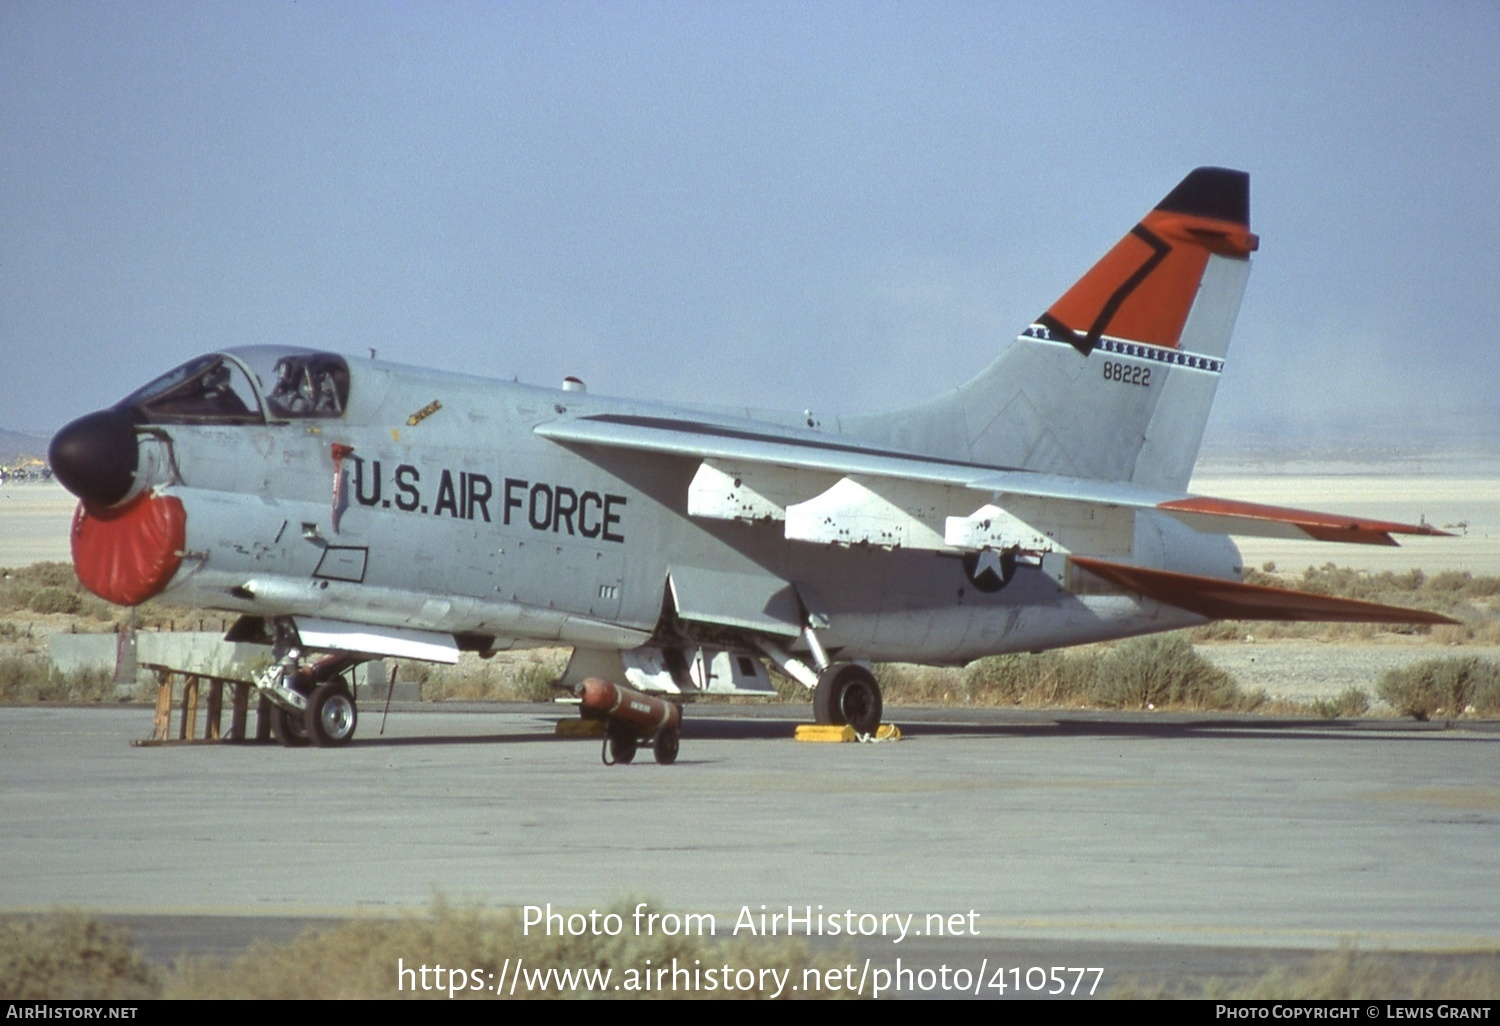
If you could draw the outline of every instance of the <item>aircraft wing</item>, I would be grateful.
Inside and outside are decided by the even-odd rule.
[[[988,466],[879,447],[836,436],[821,436],[754,424],[688,420],[629,414],[602,414],[542,424],[535,433],[568,446],[646,452],[703,461],[688,499],[691,515],[735,519],[775,519],[788,521],[788,536],[813,541],[918,545],[941,538],[940,547],[967,549],[1003,548],[1030,533],[1050,522],[1073,522],[1107,510],[1157,510],[1200,532],[1396,546],[1394,535],[1447,535],[1436,528],[1200,496],[1158,492],[1123,482],[1106,482]],[[841,518],[847,526],[808,535],[801,529],[810,518]],[[874,535],[859,523],[873,518],[886,526]],[[956,493],[984,493],[988,503],[975,510],[976,496]],[[899,525],[902,514],[919,523]]]
[[[651,452],[687,458],[724,460],[846,475],[901,478],[933,484],[966,487],[982,473],[994,473],[993,468],[872,446],[834,436],[816,437],[790,432],[782,433],[769,424],[763,431],[756,427],[623,414],[606,414],[541,424],[535,433],[562,443]]]

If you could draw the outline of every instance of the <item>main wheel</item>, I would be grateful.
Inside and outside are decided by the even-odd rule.
[[[880,688],[872,673],[864,667],[852,664],[834,664],[821,673],[812,698],[816,723],[833,725],[851,725],[858,734],[873,734],[879,726],[883,709]]]
[[[304,712],[288,710],[279,705],[272,703],[270,718],[272,732],[282,746],[291,748],[309,745]]]
[[[304,720],[306,733],[318,747],[337,747],[348,743],[355,733],[358,717],[356,704],[347,684],[342,677],[335,677],[316,688],[309,698]]]
[[[611,761],[618,764],[628,764],[632,762],[638,749],[638,740],[632,728],[617,726],[612,723],[609,727],[607,733],[607,740]]]
[[[656,762],[661,765],[670,765],[674,763],[678,755],[680,744],[680,731],[676,728],[668,728],[660,731],[656,736],[653,746],[653,751]]]

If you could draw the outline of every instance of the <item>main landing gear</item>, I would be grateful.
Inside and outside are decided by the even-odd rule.
[[[818,674],[818,681],[813,693],[814,718],[817,723],[828,725],[850,725],[859,735],[873,735],[880,725],[883,708],[881,690],[872,672],[864,666],[850,663],[830,664]]]
[[[881,723],[883,704],[880,686],[869,668],[859,663],[832,663],[815,633],[813,623],[809,623],[802,634],[812,658],[813,667],[793,656],[785,649],[764,639],[757,642],[763,653],[788,676],[812,690],[814,719],[819,725],[850,726],[861,736],[874,736]]]

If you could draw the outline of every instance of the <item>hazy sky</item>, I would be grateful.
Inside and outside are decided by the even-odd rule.
[[[976,372],[1194,166],[1219,163],[1252,172],[1252,227],[1263,237],[1213,422],[1303,430],[1358,421],[1395,425],[1500,423],[1493,331],[1500,301],[1500,11],[1495,3],[766,3],[81,3],[4,0],[0,27],[0,426],[48,432],[202,350],[260,342],[298,343],[547,384],[576,373],[596,392],[837,412],[900,405],[954,385]]]

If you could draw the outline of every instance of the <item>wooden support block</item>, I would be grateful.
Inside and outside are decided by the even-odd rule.
[[[242,682],[232,682],[232,704],[230,728],[228,738],[233,741],[240,742],[245,740],[246,725],[248,710],[248,697],[250,685]]]
[[[255,739],[256,743],[268,743],[271,739],[270,721],[271,713],[271,701],[263,695],[258,699],[257,710],[257,721]]]
[[[194,740],[196,736],[196,720],[199,679],[197,675],[188,675],[185,679],[184,683],[180,726],[178,735],[180,740]]]
[[[216,741],[222,739],[221,730],[221,723],[223,688],[223,682],[214,678],[210,684],[205,719],[205,739]]]
[[[249,683],[184,673],[181,696],[180,719],[174,734],[172,723],[174,696],[179,672],[156,667],[158,684],[153,730],[150,738],[131,742],[136,747],[198,743],[219,743],[226,740],[243,741],[246,737],[249,698],[255,685]],[[270,735],[270,704],[263,698],[257,710],[257,740],[268,740]],[[201,736],[196,723],[200,686],[206,681],[209,685],[206,695],[205,721]],[[225,685],[231,688],[231,720],[227,735],[222,726]]]
[[[172,705],[173,677],[172,672],[157,670],[158,685],[152,741],[167,741],[169,734]]]

